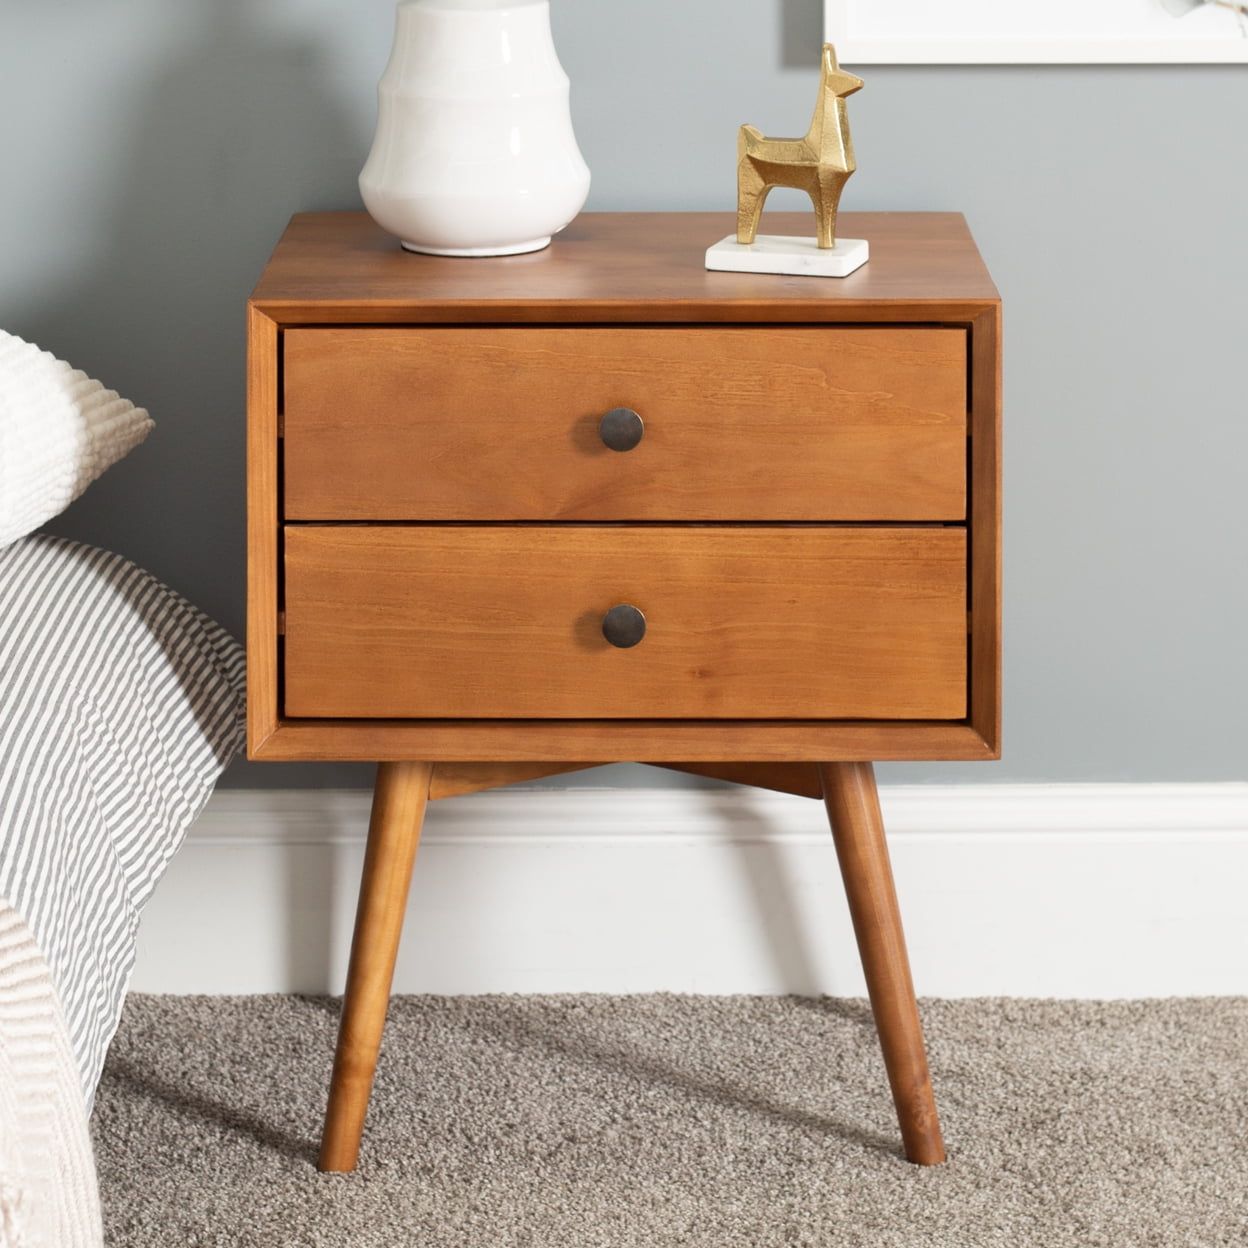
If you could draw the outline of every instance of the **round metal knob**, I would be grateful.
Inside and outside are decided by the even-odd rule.
[[[599,423],[599,433],[602,441],[609,449],[619,452],[626,452],[632,450],[641,442],[644,432],[644,423],[641,417],[635,410],[625,407],[616,407],[604,414]]]
[[[641,610],[629,604],[620,604],[611,608],[603,618],[602,631],[604,638],[613,646],[620,648],[630,648],[640,643],[645,636],[646,628],[646,619]]]

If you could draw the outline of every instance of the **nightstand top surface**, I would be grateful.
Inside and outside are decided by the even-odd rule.
[[[363,212],[299,213],[291,221],[254,292],[253,301],[283,321],[435,319],[453,311],[466,320],[582,320],[591,314],[606,320],[850,319],[868,306],[937,319],[971,313],[1000,299],[962,215],[955,213],[841,213],[839,234],[870,240],[870,263],[845,279],[709,272],[703,267],[706,248],[735,230],[735,216],[727,213],[584,213],[544,251],[519,256],[482,259],[444,258],[407,253]],[[808,213],[772,213],[763,220],[768,233],[812,234],[814,217]]]

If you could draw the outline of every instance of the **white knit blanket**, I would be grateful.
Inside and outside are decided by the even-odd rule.
[[[96,1248],[103,1243],[96,1179],[80,1083],[65,1023],[47,965],[23,919],[0,897],[0,1248]]]

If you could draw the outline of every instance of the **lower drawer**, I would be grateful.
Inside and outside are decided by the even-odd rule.
[[[966,715],[966,534],[957,527],[693,526],[304,526],[285,529],[285,714],[291,717],[408,718],[709,718],[960,719]],[[637,609],[613,614],[624,649],[604,638],[604,617],[618,605]]]

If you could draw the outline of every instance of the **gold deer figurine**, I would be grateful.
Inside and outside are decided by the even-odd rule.
[[[818,248],[829,249],[835,247],[835,231],[839,201],[846,182],[856,168],[845,98],[863,87],[863,80],[840,69],[833,44],[824,44],[822,54],[821,81],[812,123],[806,137],[799,139],[776,139],[764,137],[753,125],[742,125],[738,141],[738,214],[737,243],[750,245],[755,241],[765,201],[772,187],[781,186],[804,191],[811,196],[816,214]]]

